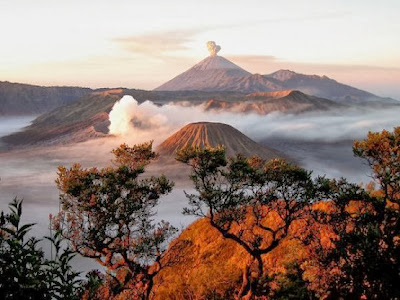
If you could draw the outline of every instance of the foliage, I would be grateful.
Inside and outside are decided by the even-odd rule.
[[[311,291],[309,291],[307,287],[307,282],[303,278],[303,271],[297,262],[293,262],[293,263],[286,265],[286,274],[282,274],[280,277],[279,274],[275,275],[277,283],[279,287],[274,293],[271,298],[274,299],[286,300],[293,299],[299,300],[302,299],[310,299],[308,300],[316,299]]]
[[[263,294],[269,293],[265,290],[259,291],[259,280],[264,274],[262,256],[274,250],[288,234],[291,227],[296,220],[304,219],[308,212],[308,205],[323,198],[326,182],[324,178],[311,179],[311,173],[299,167],[280,159],[276,159],[266,162],[259,158],[255,157],[248,159],[239,155],[228,160],[227,161],[224,148],[217,148],[203,149],[194,148],[181,150],[178,154],[178,160],[188,164],[192,167],[192,177],[197,193],[187,195],[190,207],[185,209],[184,213],[207,218],[212,226],[217,229],[224,238],[232,240],[238,244],[251,256],[251,260],[244,270],[243,283],[237,297],[244,295],[248,297],[259,292]],[[256,262],[255,270],[252,262]],[[251,222],[244,222],[250,218]],[[272,218],[275,222],[269,223]]]
[[[370,299],[396,299],[400,297],[400,289],[398,285],[400,278],[400,221],[399,210],[400,196],[399,192],[400,176],[400,127],[396,127],[393,132],[369,133],[365,140],[355,142],[353,150],[355,154],[365,160],[372,168],[372,176],[379,185],[379,190],[374,190],[373,185],[368,185],[369,193],[360,187],[352,186],[353,195],[345,201],[339,197],[332,197],[336,210],[327,217],[318,216],[317,221],[329,223],[337,236],[334,247],[329,251],[316,247],[318,261],[321,267],[326,270],[325,274],[326,278],[325,285],[319,288],[333,299],[341,297],[355,299],[363,297]],[[351,199],[358,200],[357,209],[351,209]]]
[[[157,205],[160,196],[171,191],[173,184],[163,176],[146,178],[142,176],[147,165],[158,156],[152,150],[152,142],[130,147],[124,144],[112,151],[115,156],[114,167],[84,169],[77,163],[69,169],[60,166],[56,183],[61,193],[60,197],[61,209],[57,217],[53,221],[55,228],[61,231],[62,236],[70,241],[74,250],[83,256],[93,258],[106,267],[112,279],[112,294],[126,293],[127,289],[138,297],[149,297],[153,286],[153,278],[162,267],[160,261],[162,257],[166,242],[177,231],[166,222],[162,221],[155,225],[153,218],[155,214],[153,209]]]
[[[130,147],[123,145],[114,150],[114,167],[86,169],[75,163],[71,168],[59,167],[57,185],[60,190],[61,211],[52,221],[56,234],[49,238],[56,250],[56,260],[45,260],[37,239],[25,237],[33,224],[20,225],[22,203],[16,200],[10,205],[11,213],[0,217],[0,298],[9,299],[96,299],[212,299],[245,298],[274,299],[361,299],[400,299],[400,276],[400,126],[392,132],[370,133],[366,139],[354,143],[354,153],[366,161],[371,167],[377,188],[371,183],[365,188],[342,179],[310,178],[312,173],[283,160],[275,159],[268,162],[256,157],[246,158],[239,155],[227,160],[224,148],[185,149],[178,153],[178,159],[191,167],[191,175],[196,191],[187,195],[189,205],[183,213],[202,217],[182,233],[180,237],[171,243],[166,253],[165,246],[176,230],[166,222],[154,223],[154,208],[158,203],[160,196],[171,191],[173,184],[164,177],[145,177],[145,166],[158,157],[152,150],[152,142]],[[89,272],[84,287],[69,264],[74,252],[95,259],[107,268],[107,275],[95,271]],[[62,243],[63,236],[70,241],[72,248],[63,250]]]
[[[34,224],[30,224],[20,225],[22,213],[22,201],[16,199],[9,205],[11,213],[5,215],[1,211],[0,230],[0,299],[79,299],[79,287],[78,273],[73,271],[69,263],[74,255],[71,251],[61,249],[61,241],[59,233],[49,238],[52,242],[56,249],[56,260],[45,260],[43,251],[38,246],[39,240],[33,237],[28,238],[26,236]]]
[[[355,155],[364,159],[368,163],[372,170],[373,174],[373,178],[375,178],[384,194],[381,198],[383,204],[383,208],[385,208],[388,201],[400,204],[400,126],[395,128],[392,133],[385,130],[381,132],[369,132],[368,137],[362,141],[355,141],[353,151]]]
[[[68,247],[62,246],[63,239],[59,230],[53,236],[45,238],[51,241],[52,245],[55,249],[55,259],[49,260],[48,264],[51,270],[51,283],[53,291],[54,291],[53,296],[54,299],[79,299],[82,292],[81,285],[82,281],[79,277],[80,273],[73,270],[70,263],[76,254]]]

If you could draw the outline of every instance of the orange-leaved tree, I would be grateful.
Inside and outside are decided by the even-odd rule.
[[[203,149],[193,148],[182,149],[178,154],[177,159],[191,166],[192,170],[191,177],[195,185],[196,193],[188,194],[189,207],[184,210],[185,214],[195,215],[206,218],[213,227],[217,229],[222,236],[237,243],[249,254],[250,259],[249,263],[243,271],[243,283],[237,294],[237,298],[250,298],[254,296],[269,295],[268,285],[260,285],[261,281],[265,274],[263,259],[263,255],[272,252],[288,235],[291,230],[297,230],[300,239],[302,233],[297,222],[296,229],[292,228],[296,221],[307,220],[310,204],[326,198],[326,186],[330,182],[324,178],[317,177],[314,181],[311,177],[311,173],[297,166],[280,159],[274,159],[268,162],[257,157],[247,158],[240,155],[227,160],[224,147]]]
[[[332,225],[332,229],[338,237],[331,251],[320,251],[318,257],[319,262],[329,277],[324,288],[331,299],[341,298],[348,299],[396,299],[400,298],[400,231],[400,127],[395,127],[394,131],[370,132],[365,140],[354,142],[353,152],[357,156],[365,160],[372,169],[372,177],[378,185],[378,190],[373,190],[373,185],[369,185],[369,192],[360,187],[353,187],[353,194],[351,198],[332,197],[333,202],[337,209],[324,220]],[[337,272],[332,272],[334,267]]]
[[[161,260],[167,241],[177,230],[164,221],[155,224],[154,218],[155,214],[154,207],[158,204],[160,196],[171,191],[173,184],[163,176],[146,178],[138,177],[144,173],[145,167],[158,156],[152,150],[152,142],[130,147],[124,144],[112,151],[115,157],[113,167],[84,169],[78,163],[69,168],[59,167],[57,185],[60,192],[60,212],[53,220],[53,224],[71,244],[74,250],[83,256],[95,259],[106,268],[113,281],[111,294],[116,294],[129,292],[131,298],[149,298],[153,285],[153,279],[161,267]]]
[[[364,140],[354,142],[353,152],[357,156],[365,160],[372,169],[372,175],[379,185],[383,194],[380,198],[382,203],[382,209],[386,206],[388,202],[400,204],[400,126],[397,127],[391,132],[384,130],[381,132],[369,132],[368,137]]]

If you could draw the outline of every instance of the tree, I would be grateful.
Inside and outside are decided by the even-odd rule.
[[[187,194],[190,208],[184,208],[184,214],[194,215],[207,218],[212,226],[218,230],[224,238],[233,240],[241,246],[251,256],[251,261],[243,272],[243,279],[242,286],[238,294],[238,298],[261,294],[266,295],[269,291],[260,289],[259,282],[264,274],[262,256],[274,250],[288,234],[295,221],[305,219],[310,204],[323,198],[325,181],[324,177],[311,180],[311,172],[280,159],[275,159],[268,162],[256,157],[246,158],[240,155],[227,160],[224,149],[219,147],[202,149],[194,148],[184,149],[178,152],[177,159],[191,166],[192,170],[191,178],[194,183],[197,193]]]
[[[34,224],[30,224],[20,225],[22,213],[22,201],[16,199],[9,205],[11,213],[5,214],[1,211],[0,226],[0,299],[79,299],[80,291],[79,285],[80,281],[78,278],[79,273],[73,271],[69,263],[74,256],[68,249],[61,249],[61,240],[58,234],[49,238],[56,248],[56,260],[45,260],[43,251],[38,246],[39,240],[33,237],[27,238],[26,236],[32,228]]]
[[[83,256],[96,259],[100,264],[106,267],[114,283],[112,292],[116,294],[129,291],[131,297],[144,298],[149,298],[153,285],[153,279],[161,267],[161,260],[166,242],[177,230],[166,222],[162,221],[155,225],[153,218],[155,214],[153,209],[158,203],[160,196],[171,191],[173,183],[167,180],[165,176],[145,178],[141,176],[144,172],[146,166],[158,156],[152,150],[152,142],[130,147],[124,144],[112,151],[115,157],[114,166],[100,169],[95,168],[85,169],[78,164],[73,165],[70,169],[59,167],[57,186],[61,192],[60,199],[61,210],[53,221],[56,229],[61,231],[63,237],[69,240],[74,250]]]
[[[364,140],[354,142],[353,152],[357,156],[365,160],[372,169],[372,176],[379,185],[383,195],[379,197],[382,203],[381,205],[381,209],[378,209],[378,213],[382,213],[388,202],[400,204],[400,126],[395,128],[393,132],[389,132],[385,130],[381,132],[369,132],[368,137]]]
[[[370,299],[400,299],[400,288],[398,284],[400,280],[400,214],[399,208],[400,200],[400,127],[396,127],[393,132],[383,131],[379,133],[370,132],[365,140],[355,142],[353,149],[355,155],[365,160],[372,169],[372,175],[379,187],[376,191],[373,184],[369,184],[367,192],[362,187],[353,185],[352,192],[346,198],[335,196],[331,198],[337,209],[326,218],[317,217],[317,221],[329,222],[338,238],[334,243],[335,247],[329,251],[319,251],[317,256],[320,263],[330,277],[325,288],[332,299],[341,297],[347,299],[358,299],[362,297]],[[328,272],[336,267],[337,272]]]

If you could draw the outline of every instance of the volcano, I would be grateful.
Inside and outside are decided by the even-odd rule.
[[[194,91],[217,92],[239,92],[243,94],[292,90],[300,91],[305,94],[327,99],[344,104],[393,104],[398,105],[399,101],[389,98],[380,97],[373,94],[350,86],[336,81],[326,76],[300,74],[289,70],[280,70],[270,74],[263,75],[250,73],[222,56],[215,55],[211,55],[200,62],[191,68],[155,89],[155,91]]]
[[[168,138],[161,144],[159,146],[157,150],[161,156],[175,156],[176,152],[187,147],[198,147],[202,148],[209,147],[216,147],[221,145],[225,147],[228,156],[232,156],[237,154],[241,154],[248,157],[255,155],[268,159],[279,157],[284,157],[279,152],[262,146],[257,143],[233,127],[229,125],[221,123],[205,122],[197,122],[188,124]]]
[[[242,80],[244,78],[251,76],[252,74],[226,59],[220,56],[209,56],[185,72],[181,74],[157,88],[154,90],[159,91],[177,91],[190,90],[213,91],[234,91],[238,81]]]

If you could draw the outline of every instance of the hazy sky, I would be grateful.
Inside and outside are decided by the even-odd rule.
[[[205,43],[212,39],[222,47],[220,54],[254,73],[267,74],[282,68],[309,74],[326,75],[339,81],[370,91],[379,95],[400,98],[400,0],[329,0],[283,0],[279,1],[259,0],[183,0],[138,1],[70,0],[0,0],[0,80],[48,85],[72,85],[96,87],[122,87],[152,89],[184,71],[208,55]]]

